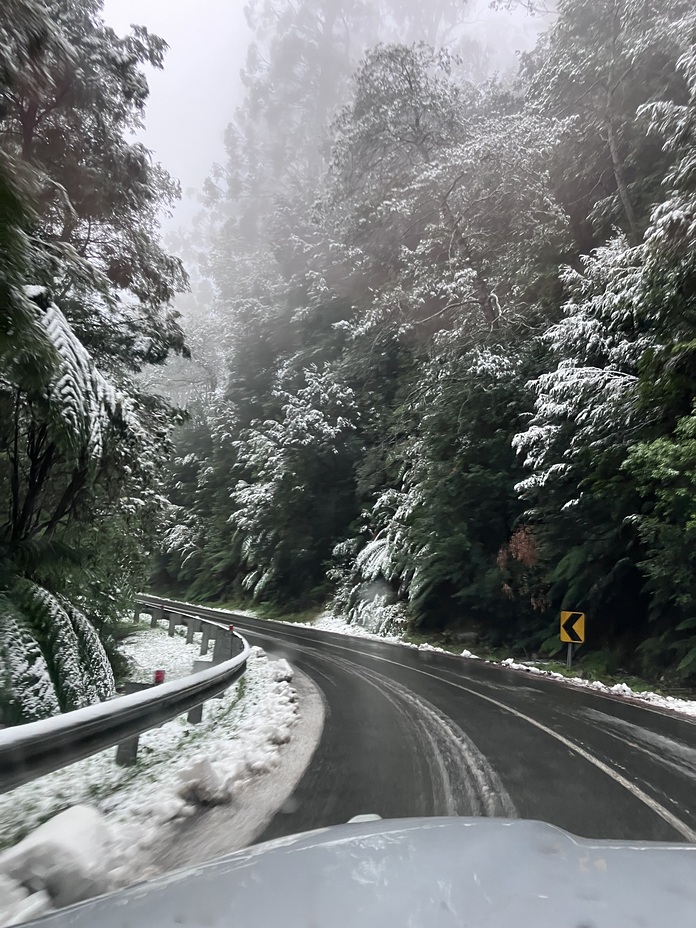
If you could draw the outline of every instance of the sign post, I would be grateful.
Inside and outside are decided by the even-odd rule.
[[[560,617],[560,640],[568,644],[566,665],[569,670],[572,665],[573,645],[585,642],[585,613],[573,611],[562,611]]]

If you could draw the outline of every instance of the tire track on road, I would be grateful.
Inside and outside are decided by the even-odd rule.
[[[428,746],[427,754],[433,784],[439,786],[436,804],[442,815],[464,815],[515,818],[517,814],[514,804],[497,773],[474,743],[455,722],[426,700],[383,674],[362,668],[362,674],[366,680],[389,698],[397,712],[414,728],[421,743]],[[355,672],[355,665],[347,660],[323,657],[350,672]]]
[[[617,770],[597,757],[588,750],[569,738],[526,714],[501,701],[454,680],[447,678],[454,675],[453,671],[443,670],[438,674],[377,654],[363,651],[323,638],[321,644],[334,650],[343,651],[362,658],[396,666],[403,670],[434,679],[439,682],[462,691],[503,711],[510,714],[560,743],[574,754],[592,765],[624,789],[664,821],[687,841],[696,844],[696,831],[676,815]],[[307,647],[307,636],[298,634],[284,628],[278,632],[286,637],[300,641]],[[247,632],[277,641],[279,636],[250,628]],[[365,674],[367,669],[360,663],[348,661],[352,671]],[[321,653],[322,659],[328,659],[328,655]]]

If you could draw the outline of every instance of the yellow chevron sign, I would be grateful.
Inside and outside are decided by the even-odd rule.
[[[581,612],[567,611],[562,611],[560,617],[560,639],[562,642],[575,643],[583,643],[585,640],[585,613]]]

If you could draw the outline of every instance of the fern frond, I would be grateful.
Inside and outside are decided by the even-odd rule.
[[[115,681],[113,671],[105,649],[94,627],[87,617],[73,605],[65,603],[64,607],[78,640],[78,645],[81,662],[85,675],[96,695],[96,701],[102,701],[115,696]]]
[[[102,454],[105,434],[113,422],[116,410],[120,405],[120,399],[115,390],[97,370],[89,354],[75,334],[62,312],[55,304],[50,303],[43,316],[43,325],[51,343],[55,348],[60,358],[57,372],[48,389],[48,401],[55,414],[52,420],[54,441],[61,446],[71,449],[86,446],[92,458],[98,459]]]
[[[56,715],[61,712],[55,688],[39,644],[22,615],[6,596],[0,596],[0,720],[3,724],[10,725],[34,721]]]
[[[86,706],[99,701],[95,685],[89,678],[82,663],[79,638],[68,615],[59,599],[46,589],[30,581],[21,581],[17,587],[17,601],[20,608],[40,644],[62,711],[68,711]]]

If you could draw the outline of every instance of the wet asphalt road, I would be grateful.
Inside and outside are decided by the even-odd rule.
[[[696,721],[487,663],[280,623],[236,617],[236,628],[273,656],[285,657],[310,677],[322,692],[326,705],[326,722],[319,745],[286,810],[275,816],[259,841],[348,821],[357,814],[376,813],[385,818],[425,815],[493,815],[545,820],[582,837],[696,842]]]

